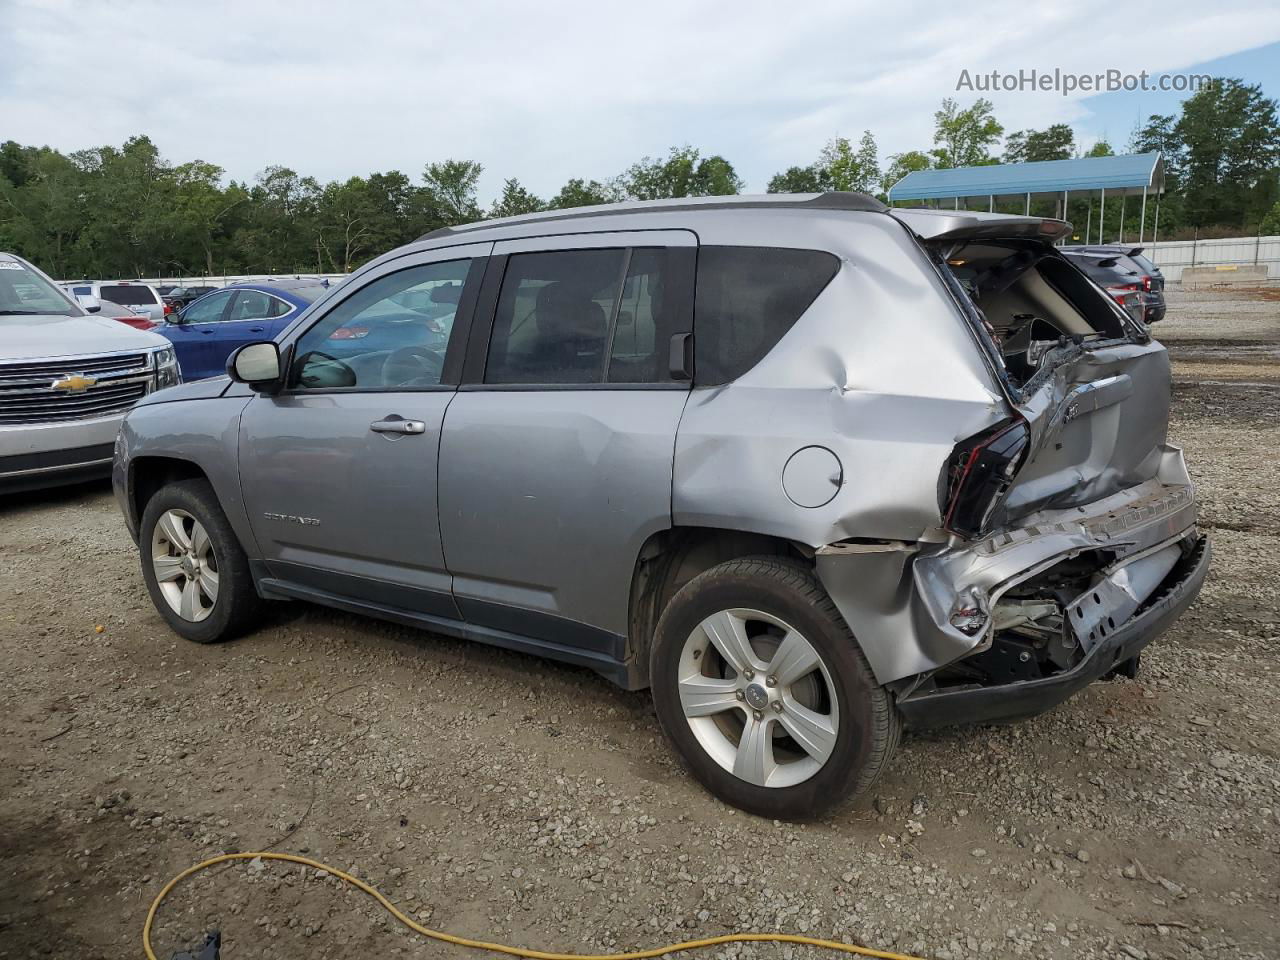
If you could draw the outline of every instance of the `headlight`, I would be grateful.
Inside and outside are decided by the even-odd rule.
[[[181,383],[180,369],[173,346],[154,349],[152,363],[155,381],[155,388],[160,389]]]

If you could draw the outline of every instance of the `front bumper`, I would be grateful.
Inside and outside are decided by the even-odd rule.
[[[110,473],[114,442],[124,416],[123,413],[96,419],[0,428],[0,492],[13,492],[53,486],[106,476]]]
[[[1073,668],[1051,677],[986,687],[936,691],[904,697],[897,704],[908,727],[920,729],[968,723],[1015,719],[1042,713],[1060,704],[1082,688],[1133,657],[1165,631],[1195,600],[1206,578],[1212,549],[1207,538],[1199,535],[1193,548],[1178,564],[1160,591],[1136,616],[1102,640]]]

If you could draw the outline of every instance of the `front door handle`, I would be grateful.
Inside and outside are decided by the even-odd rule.
[[[391,415],[384,419],[373,422],[370,426],[371,431],[382,433],[388,433],[417,435],[425,433],[426,425],[423,421],[413,420],[407,420],[395,415]]]

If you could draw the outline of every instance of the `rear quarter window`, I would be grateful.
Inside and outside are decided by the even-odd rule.
[[[839,259],[828,252],[785,248],[722,246],[701,246],[698,255],[695,307],[695,384],[710,385],[728,383],[750,370],[774,347],[825,288],[839,269]]]
[[[100,290],[101,298],[123,305],[155,305],[158,301],[156,296],[149,287],[138,285],[101,285]]]
[[[1131,258],[1141,271],[1149,275],[1156,276],[1160,275],[1160,272],[1154,263],[1149,258],[1144,255],[1135,255]]]

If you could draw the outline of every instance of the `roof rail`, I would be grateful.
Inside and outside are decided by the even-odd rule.
[[[655,213],[689,210],[784,209],[812,209],[884,212],[889,210],[883,203],[864,193],[839,191],[813,194],[780,194],[697,197],[624,202],[546,211],[439,228],[417,239],[423,241],[492,227],[626,214]]]

